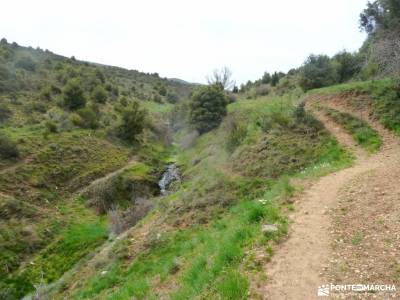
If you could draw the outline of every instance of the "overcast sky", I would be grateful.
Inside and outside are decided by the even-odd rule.
[[[73,55],[78,59],[124,67],[146,72],[157,72],[164,77],[174,77],[193,82],[205,82],[205,76],[217,67],[228,66],[233,72],[238,83],[259,78],[266,71],[287,71],[291,68],[299,66],[310,53],[323,53],[331,55],[343,49],[358,50],[366,36],[358,29],[358,16],[366,4],[366,0],[249,0],[242,1],[228,0],[204,0],[200,1],[184,0],[115,0],[111,1],[39,0],[34,1],[6,0],[1,2],[0,34],[11,42],[16,41],[19,45],[40,47],[69,57]]]

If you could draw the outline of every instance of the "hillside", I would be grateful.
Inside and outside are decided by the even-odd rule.
[[[207,84],[190,83],[179,78],[162,78],[158,75],[64,57],[39,48],[35,49],[0,40],[0,300],[33,299],[211,299],[231,300],[254,299],[317,299],[321,296],[344,299],[398,299],[400,283],[399,186],[400,167],[400,6],[397,0],[376,0],[367,4],[358,19],[367,39],[357,52],[342,50],[334,55],[310,54],[301,65],[284,72],[264,72],[261,78],[237,86],[230,68],[215,69],[207,78]],[[160,40],[160,47],[167,45],[175,52],[172,35]],[[157,33],[147,35],[144,27],[139,30],[148,38],[156,40]],[[191,58],[203,64],[204,60],[190,52]],[[198,41],[205,53],[210,49]],[[216,59],[219,51],[210,51]],[[150,50],[148,58],[156,60]]]
[[[0,45],[0,112],[0,202],[1,210],[0,233],[0,282],[0,298],[14,299],[34,290],[33,285],[39,283],[42,278],[45,282],[57,279],[83,257],[104,242],[108,236],[107,210],[101,209],[98,203],[89,203],[82,196],[83,190],[92,182],[131,163],[120,177],[123,181],[118,188],[122,199],[112,199],[108,205],[124,211],[133,205],[131,184],[149,188],[141,195],[146,197],[158,194],[157,180],[167,163],[170,135],[166,116],[174,103],[181,101],[190,93],[190,85],[159,78],[156,74],[147,74],[70,59],[46,51],[9,44],[3,39]],[[141,145],[121,139],[119,131],[126,111],[131,113],[135,102],[147,110],[147,118],[150,125],[140,137]],[[68,107],[65,102],[70,82],[78,82],[78,88],[73,92],[84,100],[84,104],[76,108]]]

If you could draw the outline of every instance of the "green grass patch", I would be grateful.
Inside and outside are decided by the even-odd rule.
[[[374,152],[378,151],[382,143],[381,138],[377,131],[370,127],[370,126],[367,122],[348,113],[338,111],[330,108],[325,109],[326,114],[330,117],[336,122],[342,125],[349,134],[353,136],[354,140],[361,146],[370,152]]]
[[[103,277],[99,274],[92,278],[83,290],[77,292],[74,297],[78,299],[89,299],[95,295],[111,299],[130,299],[134,296],[138,299],[156,298],[154,283],[158,281],[164,282],[172,275],[177,274],[179,286],[176,290],[170,290],[170,299],[189,299],[208,295],[210,289],[214,289],[213,295],[220,295],[222,299],[242,299],[247,293],[248,283],[247,279],[239,275],[238,268],[245,254],[245,249],[261,239],[265,243],[286,233],[287,229],[287,220],[281,216],[279,208],[272,201],[264,204],[256,200],[252,201],[244,201],[237,205],[232,207],[222,219],[211,222],[209,226],[199,226],[166,234],[154,240],[149,250],[141,254],[127,269],[117,262]],[[271,224],[276,223],[280,227],[278,232],[268,236],[261,236],[261,226],[263,222]]]
[[[11,294],[16,297],[19,298],[34,290],[34,285],[42,283],[50,283],[60,278],[65,272],[69,270],[82,258],[104,242],[108,236],[108,231],[106,223],[102,220],[94,220],[81,223],[72,224],[63,229],[54,241],[40,252],[22,271],[9,278],[5,281]]]
[[[369,94],[372,99],[372,107],[375,117],[387,128],[394,131],[398,135],[400,135],[400,92],[399,83],[397,83],[391,79],[385,79],[379,80],[357,82],[353,82],[314,90],[309,92],[311,94],[334,94],[348,92],[359,92]]]

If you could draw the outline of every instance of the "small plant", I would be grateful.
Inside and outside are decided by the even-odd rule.
[[[227,122],[229,127],[229,132],[227,137],[226,146],[228,151],[232,153],[236,148],[242,144],[247,135],[247,128],[246,126],[242,124],[238,124],[238,122],[234,120],[229,119]]]
[[[355,233],[352,239],[352,241],[351,241],[354,246],[355,246],[359,245],[362,241],[363,240],[363,236],[360,232],[356,232],[358,233]]]
[[[46,122],[45,125],[46,128],[49,133],[57,133],[58,129],[57,124],[54,122],[49,120],[49,121]]]
[[[19,157],[19,151],[18,151],[16,143],[14,142],[6,136],[2,135],[0,135],[0,157],[4,159],[14,159]]]

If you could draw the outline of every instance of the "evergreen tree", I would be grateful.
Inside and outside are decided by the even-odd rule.
[[[197,89],[193,94],[191,99],[190,112],[190,120],[193,126],[198,130],[200,134],[207,132],[219,126],[223,118],[227,112],[226,108],[227,104],[227,100],[223,88],[221,88],[221,85],[215,84],[210,85],[202,87]]]

